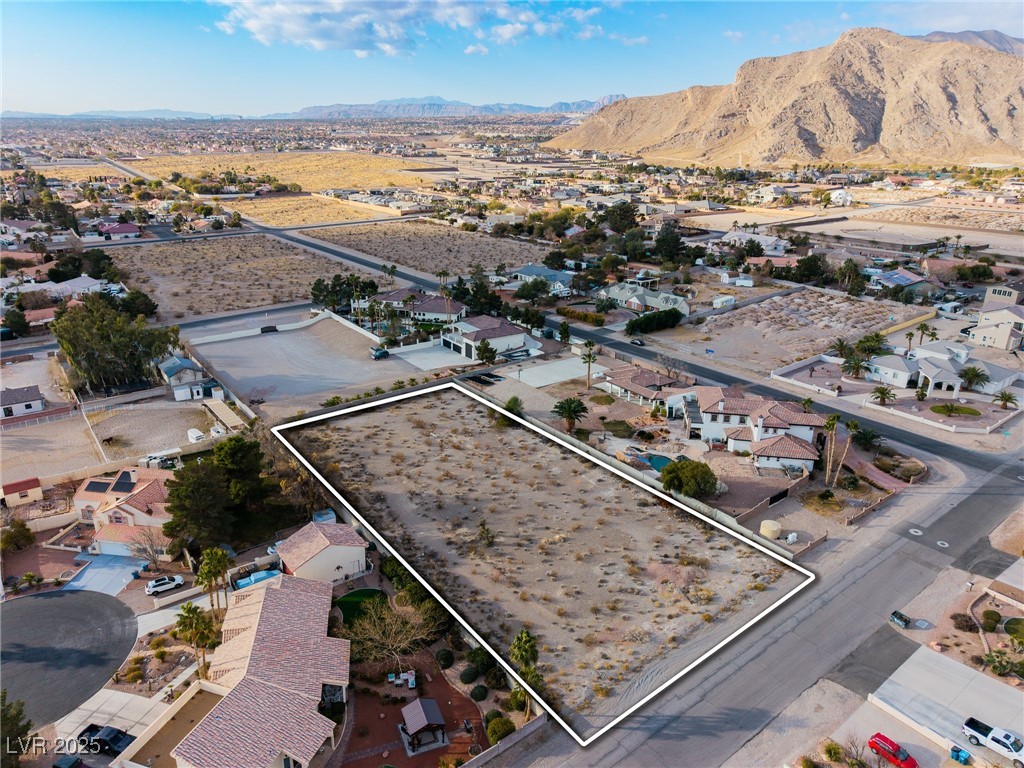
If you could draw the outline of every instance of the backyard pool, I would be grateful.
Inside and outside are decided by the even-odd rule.
[[[674,461],[686,461],[690,460],[686,456],[682,455],[675,457],[675,459],[658,454],[648,454],[648,460],[652,468],[656,471],[660,473],[664,468],[666,466]]]

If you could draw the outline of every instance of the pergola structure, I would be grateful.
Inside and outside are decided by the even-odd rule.
[[[445,730],[446,724],[435,699],[419,698],[401,709],[404,723],[402,727],[404,735],[408,737],[410,750],[415,752],[420,746],[443,743],[447,741],[447,736]]]

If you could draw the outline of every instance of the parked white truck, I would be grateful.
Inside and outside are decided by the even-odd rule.
[[[1018,736],[1001,728],[993,727],[973,718],[968,718],[964,723],[961,730],[971,744],[977,746],[985,746],[1000,755],[1009,759],[1015,768],[1024,768],[1024,741]]]

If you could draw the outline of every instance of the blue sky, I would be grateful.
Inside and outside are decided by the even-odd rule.
[[[560,100],[591,99],[614,92],[634,96],[669,92],[693,85],[731,82],[738,66],[751,57],[779,55],[832,43],[846,28],[877,25],[904,34],[993,28],[1019,37],[1024,26],[1024,4],[1017,2],[727,2],[643,2],[639,0],[514,2],[495,0],[240,0],[120,2],[4,2],[0,6],[2,29],[2,105],[3,109],[65,113],[95,109],[167,108],[227,114],[260,115],[320,104],[373,102],[380,99],[432,95],[474,103],[515,102],[544,105]]]

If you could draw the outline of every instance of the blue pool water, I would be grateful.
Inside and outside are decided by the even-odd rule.
[[[648,457],[649,462],[652,468],[660,473],[664,468],[666,466],[674,461],[684,461],[688,460],[687,457],[681,455],[673,459],[669,457],[657,454],[649,454]]]

